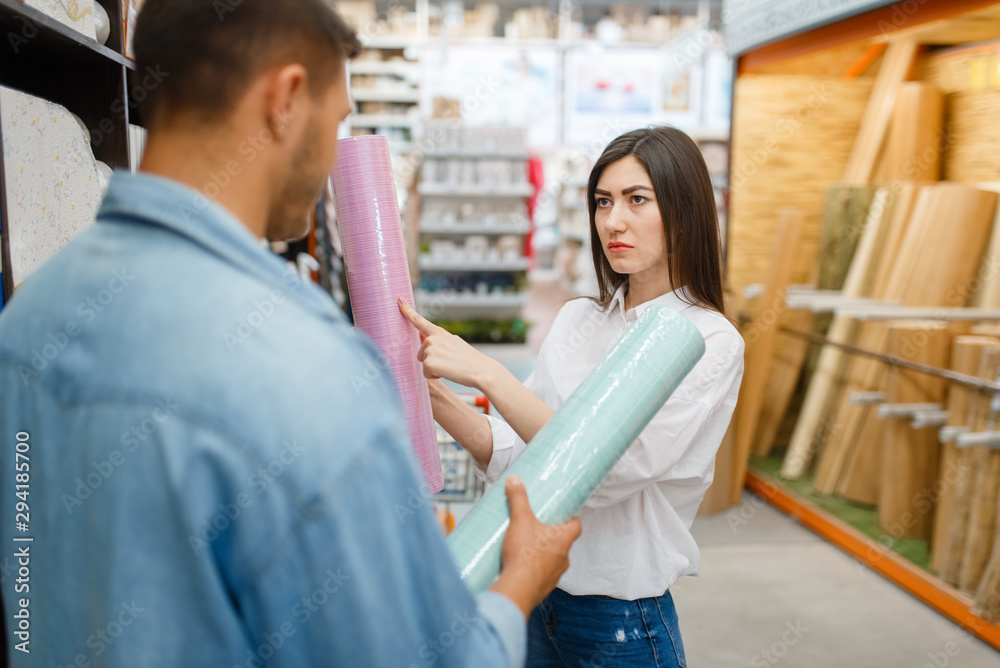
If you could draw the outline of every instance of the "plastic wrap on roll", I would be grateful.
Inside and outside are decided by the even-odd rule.
[[[348,287],[356,325],[375,341],[384,355],[383,364],[392,374],[400,390],[408,421],[411,440],[431,491],[435,494],[444,487],[427,383],[417,356],[420,345],[419,334],[398,310],[397,299],[401,296],[413,307],[414,301],[387,141],[384,136],[370,135],[340,140],[337,166],[331,178],[344,256]]]
[[[518,475],[524,482],[532,509],[542,522],[559,525],[572,518],[704,354],[705,341],[696,327],[675,311],[652,304],[530,442],[525,450],[447,539],[463,578],[473,591],[485,591],[499,575],[501,546],[510,518],[503,484],[509,475]]]

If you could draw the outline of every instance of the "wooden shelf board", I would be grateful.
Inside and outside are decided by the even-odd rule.
[[[0,47],[1,60],[5,65],[19,62],[23,64],[43,54],[58,58],[72,59],[76,63],[86,62],[91,63],[106,61],[135,70],[134,62],[112,49],[82,34],[35,9],[15,0],[0,0],[0,34],[4,35],[6,44]],[[23,38],[25,43],[16,38]]]

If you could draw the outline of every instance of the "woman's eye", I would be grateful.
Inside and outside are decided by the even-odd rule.
[[[610,199],[601,197],[596,199],[596,203],[599,208],[607,207],[610,203]]]
[[[641,204],[646,201],[646,198],[642,196],[634,195],[633,194],[632,199],[633,204],[637,204],[635,205]]]

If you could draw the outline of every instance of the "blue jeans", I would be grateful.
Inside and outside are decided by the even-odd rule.
[[[533,612],[528,623],[528,647],[527,668],[645,668],[686,668],[686,662],[676,611],[669,591],[659,597],[629,601],[600,596],[573,596],[557,588]]]

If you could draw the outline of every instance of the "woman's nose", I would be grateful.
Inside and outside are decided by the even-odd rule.
[[[609,232],[623,232],[627,228],[626,221],[626,212],[622,211],[616,204],[608,213],[604,221],[604,227]]]

